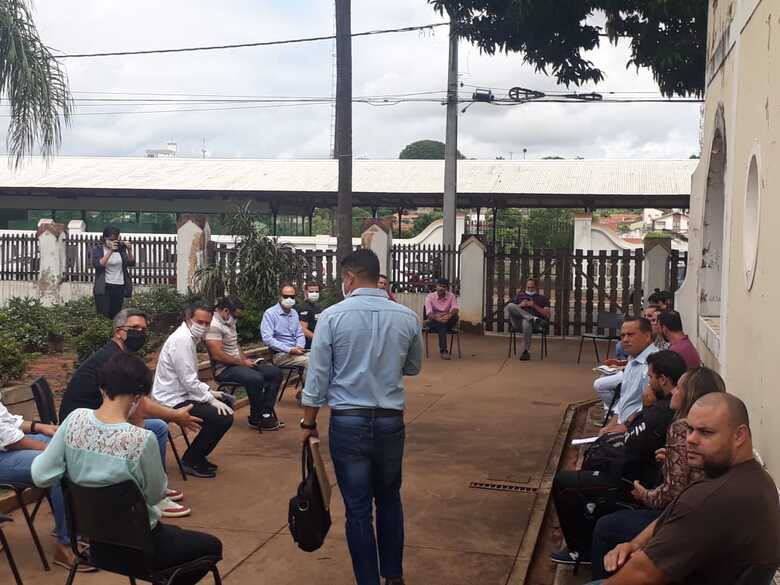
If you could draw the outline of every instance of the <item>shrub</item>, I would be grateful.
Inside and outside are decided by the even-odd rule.
[[[240,343],[256,343],[260,341],[259,329],[261,321],[265,308],[261,308],[253,303],[247,303],[243,311],[243,316],[237,323],[237,332]]]
[[[8,381],[20,378],[26,371],[29,361],[33,356],[27,353],[21,343],[15,338],[3,331],[0,334],[0,386],[5,385]]]
[[[7,306],[0,311],[0,330],[15,339],[26,352],[45,352],[48,348],[49,333],[62,333],[61,327],[57,324],[49,308],[45,307],[39,299],[27,297],[15,297],[10,299]]]
[[[80,334],[72,338],[73,345],[77,355],[77,364],[80,364],[95,351],[107,343],[112,334],[112,321],[104,316],[97,315],[93,315],[91,319],[85,323]]]
[[[125,307],[131,307],[144,311],[151,316],[163,313],[177,313],[183,311],[187,305],[187,298],[174,289],[166,286],[158,286],[147,291],[136,294],[130,299],[126,299],[125,303]]]
[[[93,297],[88,296],[49,308],[52,320],[60,327],[61,331],[67,338],[71,338],[79,336],[89,322],[97,316],[96,309]]]

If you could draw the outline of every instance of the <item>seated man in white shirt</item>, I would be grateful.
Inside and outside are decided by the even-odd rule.
[[[152,392],[155,400],[172,409],[192,405],[191,414],[203,420],[201,429],[182,457],[182,464],[186,472],[194,477],[215,478],[217,467],[206,458],[233,424],[233,412],[230,407],[219,400],[220,393],[211,391],[209,385],[199,379],[198,372],[196,347],[208,330],[212,320],[212,309],[196,302],[187,309],[185,322],[166,340],[159,355]]]

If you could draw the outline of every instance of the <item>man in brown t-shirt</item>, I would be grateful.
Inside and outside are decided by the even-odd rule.
[[[693,406],[687,419],[689,427],[687,442],[689,463],[693,466],[703,467],[709,479],[692,484],[669,506],[661,516],[630,543],[621,544],[608,554],[604,562],[607,571],[620,570],[603,583],[607,585],[733,585],[748,568],[765,568],[770,572],[780,564],[780,502],[774,482],[754,458],[747,411],[743,402],[731,394],[711,393],[700,398]]]

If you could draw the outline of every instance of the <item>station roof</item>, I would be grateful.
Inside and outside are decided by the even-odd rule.
[[[313,207],[336,207],[339,164],[334,160],[219,159],[76,157],[61,156],[48,163],[32,158],[16,171],[0,164],[0,207],[57,209],[76,208],[151,211],[162,210],[212,212],[225,211],[233,201],[254,200],[267,210],[273,206],[281,213],[306,213]],[[458,208],[520,207],[623,208],[689,208],[692,175],[698,160],[628,160],[541,160],[525,161],[461,160],[458,164]],[[441,207],[445,163],[440,160],[355,160],[353,166],[353,205],[369,207]]]

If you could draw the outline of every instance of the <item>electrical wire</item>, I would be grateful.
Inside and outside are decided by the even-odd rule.
[[[328,36],[306,37],[302,38],[271,41],[262,41],[221,45],[213,45],[163,49],[85,53],[75,53],[56,55],[56,59],[66,59],[123,56],[158,54],[221,50],[243,48],[284,45],[330,40],[336,39],[336,35],[326,35]],[[350,34],[352,38],[376,35],[432,30],[437,27],[449,26],[449,23],[434,23],[426,25],[405,27],[390,29],[381,29]]]

